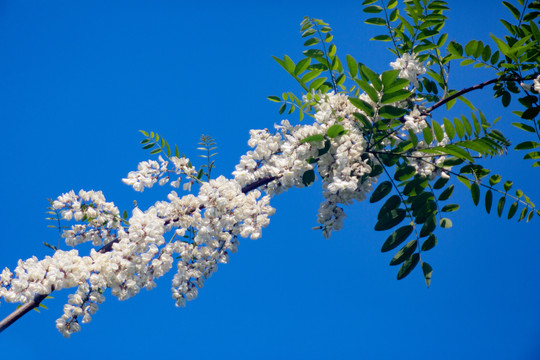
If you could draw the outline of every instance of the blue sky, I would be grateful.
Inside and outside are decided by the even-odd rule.
[[[46,201],[72,189],[101,190],[122,209],[131,209],[135,199],[142,208],[165,197],[165,191],[155,188],[141,195],[121,183],[121,179],[150,155],[141,149],[139,129],[157,131],[196,161],[198,139],[202,133],[212,135],[218,143],[217,172],[228,176],[247,146],[249,128],[269,128],[281,120],[275,104],[265,100],[267,96],[299,88],[270,56],[288,54],[297,62],[303,49],[298,24],[305,15],[324,19],[332,25],[339,55],[350,54],[380,72],[394,59],[382,44],[367,41],[380,29],[365,25],[360,1],[331,3],[318,1],[230,2],[207,1],[199,4],[168,1],[7,1],[0,2],[0,88],[4,169],[0,181],[2,233],[0,267],[14,267],[18,259],[51,254],[42,242],[55,242],[58,236],[45,220]],[[59,358],[91,359],[98,355],[120,358],[229,358],[384,359],[395,357],[406,359],[537,359],[540,355],[540,311],[537,300],[540,293],[538,219],[528,224],[503,220],[474,207],[465,188],[457,183],[460,211],[452,214],[453,229],[438,232],[439,243],[427,256],[434,269],[432,285],[428,290],[418,269],[403,281],[395,280],[397,269],[387,265],[392,255],[379,253],[387,234],[373,231],[378,208],[363,203],[348,207],[345,228],[327,240],[311,228],[316,225],[316,211],[322,199],[317,184],[309,189],[293,190],[274,199],[275,214],[259,241],[242,240],[239,252],[206,283],[198,298],[183,309],[175,309],[170,290],[171,275],[160,279],[157,288],[122,303],[109,295],[92,321],[70,339],[64,339],[54,327],[70,291],[57,292],[45,304],[50,309],[28,314],[0,336],[3,356],[28,359],[47,354]],[[497,19],[509,16],[500,3],[486,0],[475,2],[453,1],[446,30],[451,38],[463,43],[472,37],[488,41],[490,32],[500,35],[505,31]],[[539,202],[537,170],[513,154],[487,164]],[[502,115],[501,126],[516,144],[523,138],[507,125],[513,121],[511,113],[492,100],[489,91],[471,97],[490,119]],[[493,78],[493,73],[467,70],[460,74],[456,66],[452,83],[455,89]],[[0,317],[9,314],[15,306],[1,302]],[[441,110],[435,116],[449,116]]]

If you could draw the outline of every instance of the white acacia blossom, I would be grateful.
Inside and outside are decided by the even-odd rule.
[[[0,274],[0,297],[9,302],[27,303],[37,294],[45,294],[65,288],[77,288],[64,307],[64,314],[56,321],[57,328],[66,337],[80,330],[80,323],[89,322],[105,298],[105,290],[110,289],[112,294],[122,300],[132,297],[142,290],[155,288],[155,280],[172,269],[176,269],[172,284],[172,293],[177,306],[185,306],[186,302],[196,298],[205,281],[217,270],[218,264],[228,262],[230,254],[237,251],[239,237],[258,239],[275,210],[270,206],[270,198],[293,187],[305,187],[307,173],[321,177],[324,199],[318,210],[317,220],[325,237],[342,228],[345,212],[342,205],[365,200],[380,175],[371,175],[374,165],[380,164],[378,158],[369,148],[376,145],[364,133],[354,114],[362,111],[351,104],[347,95],[331,93],[318,95],[313,124],[293,126],[285,119],[273,130],[251,130],[248,144],[252,149],[240,158],[230,180],[222,176],[201,184],[198,193],[180,196],[174,191],[170,192],[166,201],[159,201],[145,211],[135,208],[129,219],[122,219],[117,206],[107,201],[101,192],[90,191],[70,192],[62,195],[52,204],[64,220],[76,222],[62,234],[68,246],[75,247],[85,242],[91,242],[94,248],[84,257],[75,249],[68,251],[59,250],[41,260],[35,257],[19,262],[13,272],[6,267]],[[159,156],[158,161],[144,161],[122,181],[137,191],[168,183],[171,175],[177,176],[170,184],[178,188],[183,176],[188,182],[184,189],[189,191],[197,172],[187,158],[170,157],[166,160]],[[422,152],[412,152],[408,161],[420,174],[430,178],[440,173],[443,157],[428,157]],[[401,69],[400,76],[407,78],[414,84],[425,69],[412,55],[405,54],[391,66]],[[402,128],[419,134],[428,124],[416,106],[405,118]],[[329,129],[337,127],[343,130],[338,136],[326,136]],[[404,139],[393,133],[391,139],[396,143]],[[303,141],[314,135],[320,136],[318,141]],[[367,96],[361,95],[362,99],[378,108]],[[407,103],[396,103],[396,107],[404,108]],[[444,145],[450,140],[446,137],[439,145]],[[376,113],[369,121],[379,120]],[[383,141],[382,146],[390,143],[390,138]],[[173,238],[166,243],[165,236]]]
[[[533,82],[533,87],[536,92],[540,93],[540,75],[536,77]]]
[[[405,53],[399,58],[394,62],[390,63],[390,66],[395,70],[400,70],[399,77],[409,80],[416,88],[418,85],[418,76],[426,73],[426,69],[423,63],[418,61],[415,54]]]

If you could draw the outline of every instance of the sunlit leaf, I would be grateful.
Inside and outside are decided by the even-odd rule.
[[[421,265],[423,272],[427,288],[428,286],[429,288],[431,281],[431,279],[433,271],[432,266],[425,262],[421,262]]]
[[[399,228],[388,237],[381,248],[381,252],[386,252],[391,250],[395,248],[405,241],[410,234],[412,233],[413,229],[413,225],[408,225]]]
[[[390,265],[397,265],[403,262],[413,254],[417,247],[417,240],[412,240],[407,244],[400,250],[398,251],[392,259],[390,263]]]
[[[398,272],[397,279],[400,280],[404,278],[415,268],[419,261],[420,257],[419,253],[414,253],[406,260],[400,268]]]
[[[374,229],[377,231],[381,231],[388,230],[399,224],[404,219],[406,215],[406,210],[399,208],[390,211],[382,216],[375,225]]]

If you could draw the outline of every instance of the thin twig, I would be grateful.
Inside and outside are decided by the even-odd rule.
[[[508,78],[503,75],[503,76],[493,79],[484,82],[461,90],[448,97],[441,100],[422,112],[421,115],[425,116],[429,115],[432,111],[449,102],[450,101],[455,99],[469,92],[481,89],[486,86],[492,84],[496,83],[500,81],[519,81],[535,79],[536,75],[531,75],[523,77],[514,77]]]

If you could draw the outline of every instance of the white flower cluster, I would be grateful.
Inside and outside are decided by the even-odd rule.
[[[192,166],[187,158],[180,158],[173,156],[169,158],[175,167],[170,171],[168,167],[169,163],[160,156],[158,157],[159,162],[152,160],[144,161],[139,163],[137,171],[133,171],[128,174],[128,177],[122,180],[126,184],[133,187],[137,191],[142,192],[146,188],[150,188],[157,182],[162,186],[169,182],[170,177],[167,173],[172,173],[179,175],[176,180],[171,182],[171,186],[178,188],[182,179],[180,175],[182,174],[191,179],[193,179],[196,173],[196,169]],[[193,180],[191,180],[184,184],[184,190],[190,190]]]
[[[108,243],[116,238],[118,231],[122,232],[121,220],[118,208],[112,202],[106,202],[102,192],[88,191],[81,190],[77,195],[72,191],[62,195],[53,202],[53,209],[61,211],[62,218],[69,221],[72,220],[78,221],[85,220],[85,224],[77,224],[73,226],[69,230],[65,230],[62,235],[65,239],[67,245],[71,246],[75,246],[84,242],[91,241],[94,246],[98,246]]]
[[[325,200],[321,205],[318,212],[318,221],[322,226],[323,234],[327,239],[333,230],[337,231],[342,228],[345,214],[342,208],[337,204],[350,204],[354,201],[361,201],[365,199],[368,192],[372,190],[372,185],[378,179],[364,176],[371,172],[372,168],[367,164],[368,160],[374,159],[369,156],[364,156],[367,144],[362,131],[357,124],[353,114],[359,110],[350,103],[347,96],[330,94],[317,105],[315,119],[324,127],[330,127],[336,124],[342,125],[347,133],[331,139],[331,148],[326,154],[322,155],[317,163],[318,169],[323,181],[323,195]]]
[[[71,296],[62,316],[57,322],[57,327],[66,337],[80,329],[79,318],[84,323],[89,321],[100,303],[104,301],[103,291],[109,287],[113,295],[123,300],[135,295],[143,288],[152,289],[155,285],[154,280],[172,269],[174,253],[181,255],[177,265],[178,271],[173,280],[173,295],[179,306],[195,297],[205,278],[209,277],[217,268],[217,264],[227,262],[229,252],[235,252],[238,244],[237,236],[256,238],[261,237],[261,229],[270,223],[268,218],[275,210],[269,206],[269,196],[263,196],[256,190],[245,195],[236,181],[220,177],[202,185],[198,197],[189,195],[181,199],[173,192],[169,197],[170,202],[159,202],[145,212],[135,207],[127,229],[120,229],[110,251],[103,252],[92,249],[90,255],[81,257],[75,249],[68,252],[57,250],[53,256],[40,261],[35,257],[19,262],[13,274],[7,267],[0,275],[0,297],[9,302],[28,302],[37,294],[47,294],[54,290],[77,287],[77,292]],[[72,192],[62,195],[53,205],[67,214],[75,212],[84,207],[81,201],[92,200],[95,207],[113,212],[100,193],[80,191],[79,196]],[[165,245],[164,234],[174,228],[179,238]],[[193,239],[187,240],[182,237],[188,228],[197,232]],[[75,218],[72,214],[64,218]]]
[[[9,302],[28,302],[37,294],[47,294],[54,290],[77,287],[76,293],[70,296],[61,318],[57,320],[57,327],[65,337],[78,331],[81,323],[87,323],[104,300],[104,291],[110,288],[113,295],[123,300],[135,295],[142,290],[155,288],[155,280],[173,268],[174,259],[178,259],[172,285],[176,306],[182,306],[196,297],[205,280],[215,272],[219,263],[227,263],[230,254],[237,251],[238,237],[258,239],[275,210],[270,205],[270,198],[293,187],[304,187],[305,174],[317,171],[321,178],[324,198],[318,212],[318,221],[325,237],[342,227],[345,215],[342,205],[364,200],[379,176],[370,176],[378,158],[371,152],[363,129],[353,115],[360,110],[353,106],[346,95],[330,93],[321,96],[315,107],[315,124],[293,126],[286,120],[275,126],[275,131],[251,130],[248,144],[252,149],[242,156],[230,180],[222,176],[201,185],[197,195],[190,194],[180,197],[172,190],[166,200],[157,202],[145,212],[135,207],[131,217],[124,224],[114,203],[106,202],[102,193],[91,191],[70,192],[59,197],[53,204],[53,208],[61,212],[63,219],[80,222],[63,233],[68,245],[73,246],[89,240],[96,247],[106,244],[101,250],[92,249],[89,256],[80,256],[76,250],[66,251],[60,250],[40,261],[35,257],[19,262],[13,273],[7,267],[0,275],[0,297]],[[169,162],[160,157],[158,161],[144,161],[122,181],[140,192],[158,182],[162,185],[169,182],[169,172],[179,176],[170,184],[178,188],[182,174],[188,179],[187,188],[195,179],[196,171],[186,158],[170,157],[174,169],[169,170]],[[429,157],[417,151],[408,160],[419,174],[430,177],[441,172],[439,166],[445,157]],[[413,81],[426,70],[411,56],[406,54],[395,63],[402,71],[401,75]],[[420,132],[427,125],[421,112],[416,108],[406,118],[402,129]],[[331,127],[341,129],[341,134],[330,136]],[[397,134],[392,134],[392,142],[403,141]],[[173,238],[166,244],[165,235],[172,232]],[[438,144],[442,146],[448,142],[447,137]],[[316,141],[303,141],[315,135]]]
[[[402,129],[405,130],[411,130],[415,133],[419,133],[427,126],[426,117],[422,115],[418,108],[416,106],[408,115],[404,116],[405,123]]]
[[[426,69],[423,63],[418,61],[416,58],[416,54],[405,53],[399,58],[394,62],[390,63],[390,66],[395,70],[400,70],[399,77],[409,80],[416,88],[418,85],[418,76],[426,73]]]
[[[540,75],[536,77],[533,82],[533,87],[536,92],[540,93]]]

